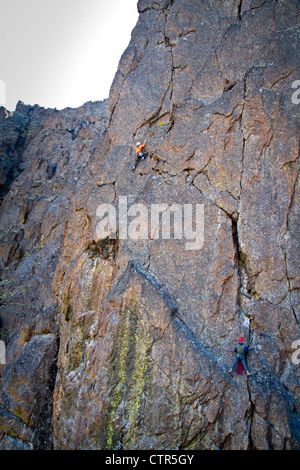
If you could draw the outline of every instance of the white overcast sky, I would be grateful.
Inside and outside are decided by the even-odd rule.
[[[88,101],[97,101],[107,98],[121,56],[129,43],[132,31],[138,19],[137,0],[0,0],[0,104],[13,111],[19,99],[27,104],[60,109],[67,107],[78,107]]]

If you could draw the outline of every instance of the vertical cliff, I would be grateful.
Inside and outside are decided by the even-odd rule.
[[[293,358],[295,340],[299,340],[299,105],[292,102],[292,83],[299,78],[299,4],[295,1],[229,0],[225,2],[182,0],[139,0],[139,18],[129,45],[121,58],[108,102],[87,104],[77,110],[57,111],[19,105],[13,116],[0,120],[7,138],[0,140],[4,163],[11,153],[17,162],[17,172],[6,170],[1,210],[2,304],[1,321],[7,344],[7,364],[2,372],[0,419],[0,448],[48,448],[63,449],[286,449],[299,448],[299,366]],[[115,208],[119,223],[122,202],[127,201],[128,224],[139,214],[129,208],[146,208],[150,226],[151,210],[155,204],[202,207],[204,211],[204,242],[196,249],[188,250],[186,237],[168,237],[148,231],[142,239],[128,235],[117,225],[111,238],[98,236],[99,207],[106,203]],[[247,342],[255,330],[247,363],[254,374],[249,378],[228,373],[237,339],[241,334]],[[148,157],[132,172],[136,140],[147,140]],[[15,124],[18,111],[22,116],[22,125]]]
[[[60,112],[35,106],[26,106],[20,102],[12,116],[4,112],[0,121],[1,143],[1,159],[3,171],[8,177],[3,179],[3,193],[7,192],[9,174],[12,180],[8,192],[2,201],[0,217],[1,233],[0,330],[1,338],[6,344],[6,366],[1,366],[0,389],[1,398],[0,411],[0,449],[52,449],[52,425],[53,393],[57,370],[57,357],[59,345],[59,310],[56,297],[53,292],[53,279],[61,252],[64,235],[68,221],[70,200],[79,188],[79,178],[86,166],[100,161],[105,152],[102,148],[102,137],[107,133],[108,117],[108,102],[88,103],[79,109],[67,109]]]

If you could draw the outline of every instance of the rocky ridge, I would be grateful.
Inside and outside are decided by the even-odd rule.
[[[299,366],[293,358],[295,341],[299,340],[299,106],[292,103],[292,83],[298,79],[299,2],[245,0],[241,1],[141,0],[137,3],[140,15],[129,45],[120,61],[108,101],[86,104],[79,109],[58,111],[19,104],[12,116],[1,115],[2,204],[1,209],[1,326],[7,342],[7,365],[3,368],[0,395],[0,448],[109,449],[286,449],[299,448]],[[109,204],[118,210],[121,197],[127,197],[128,207],[138,203],[150,210],[154,204],[204,205],[204,243],[200,250],[186,250],[185,239],[123,238],[117,230],[114,238],[99,239],[96,229],[98,205]],[[249,378],[228,374],[237,338],[242,335],[248,340],[255,331],[247,363],[254,374]],[[148,158],[131,171],[135,140],[147,139]]]

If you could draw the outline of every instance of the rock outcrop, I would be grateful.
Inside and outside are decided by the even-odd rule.
[[[107,102],[89,103],[78,109],[51,110],[19,104],[13,116],[1,117],[3,166],[3,200],[1,208],[1,328],[7,344],[7,363],[2,372],[0,416],[0,449],[53,448],[62,449],[299,449],[299,360],[295,350],[299,340],[299,106],[292,101],[293,82],[299,79],[299,56],[298,1],[245,1],[141,0],[137,3],[140,15],[130,43],[122,57]],[[174,237],[177,222],[171,218],[171,237],[152,232],[151,211],[155,204],[165,204],[161,208],[165,213],[171,205],[204,209],[204,240],[196,249],[187,249],[187,233]],[[250,378],[227,373],[234,357],[233,347],[241,334],[248,341],[255,331],[247,362],[253,374]],[[115,209],[117,224],[106,236],[99,236],[100,206]],[[135,141],[147,139],[148,157],[132,172]],[[139,219],[130,237],[124,214],[129,224]]]
[[[19,154],[20,175],[11,183],[9,191],[2,203],[0,219],[1,229],[1,282],[0,286],[1,314],[1,339],[7,343],[6,354],[6,365],[2,372],[0,418],[0,449],[52,448],[52,423],[53,393],[57,371],[57,356],[59,344],[59,310],[56,297],[53,292],[53,281],[61,250],[67,224],[70,200],[79,188],[79,177],[88,163],[91,168],[92,161],[100,162],[105,152],[101,147],[101,136],[107,134],[108,118],[108,102],[88,103],[77,110],[67,109],[63,111],[45,110],[38,106],[30,107],[19,103],[13,116],[3,118],[0,125],[8,139],[17,142],[24,125],[16,128],[16,119],[27,123],[27,133]],[[19,147],[14,144],[13,149]]]

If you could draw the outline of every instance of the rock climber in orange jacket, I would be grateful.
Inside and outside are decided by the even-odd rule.
[[[140,159],[144,160],[148,155],[149,154],[143,151],[143,150],[146,144],[146,139],[142,145],[140,142],[137,142],[136,147],[136,154],[135,163],[132,169],[132,171],[136,169],[139,159]]]

